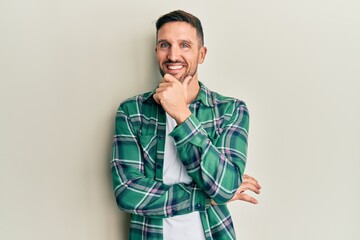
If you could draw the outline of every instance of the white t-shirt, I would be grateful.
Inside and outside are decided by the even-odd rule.
[[[188,239],[201,240],[205,240],[204,230],[202,225],[199,212],[196,211],[188,214],[176,216],[168,218],[163,218],[163,228],[164,240],[181,240]],[[165,142],[164,157],[163,180],[164,183],[169,185],[177,183],[189,183],[192,181],[180,159],[173,139],[169,135],[173,130],[176,126],[176,122],[171,116],[166,113],[166,131]]]

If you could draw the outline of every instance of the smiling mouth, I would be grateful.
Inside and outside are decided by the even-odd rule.
[[[167,68],[170,70],[179,70],[183,68],[185,66],[181,65],[167,65]]]
[[[167,70],[171,73],[176,73],[185,68],[186,67],[184,63],[178,62],[169,62],[165,63],[165,66]]]

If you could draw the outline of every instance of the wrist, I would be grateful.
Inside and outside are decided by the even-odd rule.
[[[177,124],[178,125],[182,124],[185,120],[189,118],[192,113],[191,112],[188,108],[186,110],[179,113],[178,116],[177,116],[174,118]]]

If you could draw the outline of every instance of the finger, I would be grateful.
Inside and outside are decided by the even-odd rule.
[[[156,93],[153,95],[153,99],[159,104],[160,104],[160,100],[157,94]]]
[[[175,83],[176,82],[166,82],[159,84],[159,85],[157,89],[159,91],[165,91],[169,89],[173,89],[171,88],[175,87],[175,84],[179,84],[179,82]]]
[[[246,191],[246,190],[250,190],[258,194],[260,193],[260,189],[255,185],[249,182],[244,182],[246,183],[242,183],[238,190],[236,191],[240,193]]]
[[[261,188],[260,184],[256,181],[252,182],[246,182],[246,183],[250,184],[260,190]]]
[[[259,183],[255,178],[248,176],[243,176],[242,181],[242,183],[250,183],[256,185],[257,187],[261,187]]]
[[[254,178],[246,174],[244,174],[243,177],[243,182],[250,182],[255,185],[260,189],[261,189],[261,186],[258,181]]]
[[[247,190],[249,190],[257,194],[260,194],[260,189],[255,185],[251,183],[243,183],[240,187],[237,192],[241,193]]]
[[[243,175],[243,179],[248,181],[257,182],[257,180],[253,177],[249,175],[245,174]]]
[[[171,85],[171,83],[167,82],[161,82],[158,86],[158,88],[162,88],[167,87]]]
[[[239,199],[240,200],[242,200],[253,204],[257,204],[258,202],[256,199],[248,195],[243,193],[244,194],[240,194]]]
[[[176,81],[178,80],[173,76],[170,74],[165,74],[163,78],[165,82],[169,82]]]
[[[165,91],[172,87],[172,83],[164,83],[160,84],[156,90],[156,93],[164,92]]]
[[[156,90],[155,92],[158,93],[165,91],[167,88],[167,86],[159,86]]]

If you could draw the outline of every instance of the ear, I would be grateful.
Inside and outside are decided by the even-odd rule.
[[[198,60],[199,64],[202,64],[204,62],[207,52],[207,48],[204,46],[200,48],[199,58]]]

